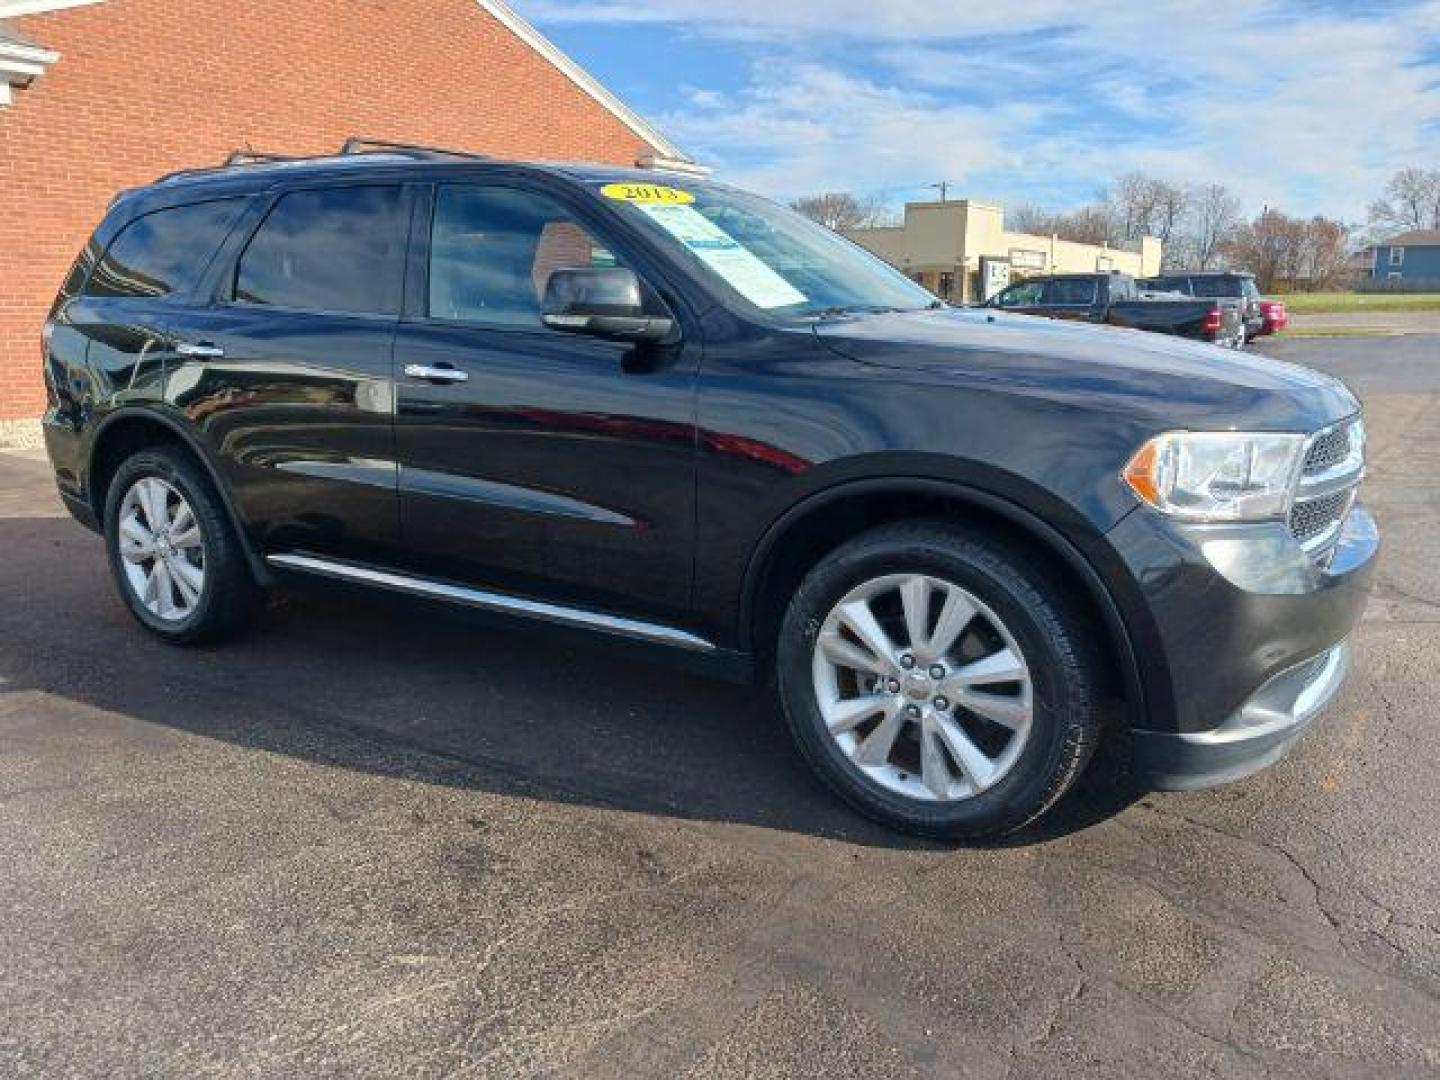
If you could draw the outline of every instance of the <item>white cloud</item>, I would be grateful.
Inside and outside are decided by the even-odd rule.
[[[1406,164],[1440,165],[1440,0],[1384,8],[1300,0],[1198,5],[1189,0],[1086,6],[1058,0],[988,4],[901,0],[671,0],[663,5],[620,4],[604,0],[530,0],[524,10],[541,23],[663,23],[680,33],[726,39],[761,56],[741,86],[706,86],[693,74],[686,104],[656,119],[687,148],[718,163],[727,177],[781,196],[817,189],[875,190],[944,179],[1005,199],[1044,197],[1046,192],[1082,193],[1129,168],[1143,168],[1179,179],[1228,182],[1256,209],[1263,203],[1357,218],[1392,170]]]

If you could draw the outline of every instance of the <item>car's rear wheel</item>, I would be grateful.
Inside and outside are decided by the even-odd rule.
[[[150,631],[175,644],[192,644],[217,639],[239,628],[250,615],[257,591],[222,505],[207,477],[187,454],[177,448],[162,446],[140,451],[123,462],[111,480],[106,499],[105,536],[111,567],[120,595],[135,618]]]
[[[815,567],[797,590],[784,619],[778,653],[778,679],[787,721],[804,755],[826,781],[859,810],[896,828],[924,835],[975,839],[1005,834],[1036,818],[1064,794],[1085,767],[1098,736],[1097,665],[1086,644],[1083,623],[1061,585],[989,538],[941,522],[880,527],[843,546]]]

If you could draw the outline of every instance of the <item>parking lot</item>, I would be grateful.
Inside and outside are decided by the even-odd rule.
[[[1388,548],[1347,689],[1298,751],[1270,772],[1230,788],[1194,794],[1149,794],[1093,781],[1037,831],[999,848],[955,849],[908,841],[858,820],[810,778],[765,696],[599,648],[484,627],[445,611],[319,589],[278,595],[256,632],[220,650],[173,651],[142,634],[113,595],[100,542],[63,515],[42,459],[0,453],[0,1074],[11,1075],[978,1076],[1404,1076],[1440,1074],[1440,723],[1440,337],[1280,340],[1262,350],[1343,375],[1367,402],[1372,466],[1367,493]]]

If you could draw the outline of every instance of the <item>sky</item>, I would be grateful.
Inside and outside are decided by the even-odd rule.
[[[781,199],[821,191],[846,190],[894,204],[938,196],[925,185],[947,180],[951,195],[1067,209],[1087,201],[1110,178],[1135,168],[1177,181],[1226,183],[1253,213],[1268,205],[1295,214],[1324,213],[1358,223],[1390,174],[1408,164],[1440,169],[1440,0],[1234,0],[1079,3],[1069,0],[672,0],[511,0],[520,13],[680,146],[727,181]]]

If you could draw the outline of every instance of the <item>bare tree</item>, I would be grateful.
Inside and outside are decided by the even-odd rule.
[[[790,204],[792,209],[833,230],[840,231],[870,227],[883,223],[886,217],[886,207],[877,200],[863,200],[848,192],[827,192],[797,199]]]
[[[1440,229],[1440,169],[1430,169],[1407,167],[1396,172],[1387,183],[1381,198],[1372,203],[1369,209],[1369,217],[1372,224],[1390,229],[1409,230]]]
[[[1116,229],[1114,217],[1109,207],[1103,204],[1097,203],[1084,206],[1063,216],[1057,224],[1056,235],[1074,242],[1098,245],[1112,242]]]
[[[1306,222],[1302,234],[1298,272],[1294,283],[1298,286],[1311,289],[1328,289],[1340,284],[1346,275],[1354,230],[1340,221],[1317,215]]]
[[[1158,195],[1154,179],[1136,170],[1120,176],[1100,192],[1100,200],[1111,208],[1116,241],[1132,241],[1150,233],[1152,221],[1156,218]]]
[[[1252,221],[1239,226],[1228,248],[1232,262],[1255,273],[1260,289],[1267,291],[1280,287],[1322,289],[1335,286],[1344,279],[1353,230],[1344,223],[1318,215],[1309,219],[1291,217],[1280,210],[1268,209]]]
[[[1300,223],[1277,210],[1267,209],[1252,221],[1242,224],[1237,230],[1229,245],[1229,255],[1234,264],[1255,274],[1259,288],[1263,291],[1271,291],[1289,275],[1298,245],[1297,231]]]
[[[1207,184],[1196,189],[1193,194],[1184,232],[1185,246],[1189,249],[1187,254],[1195,269],[1206,270],[1218,265],[1222,250],[1233,239],[1235,231],[1240,222],[1240,200],[1222,184]]]
[[[1159,238],[1163,244],[1170,245],[1192,204],[1192,193],[1188,188],[1166,181],[1157,179],[1151,181],[1152,215],[1142,234]]]
[[[1064,216],[1033,203],[1017,205],[1005,211],[1006,226],[1018,232],[1046,236],[1060,232],[1058,226],[1063,220]]]

